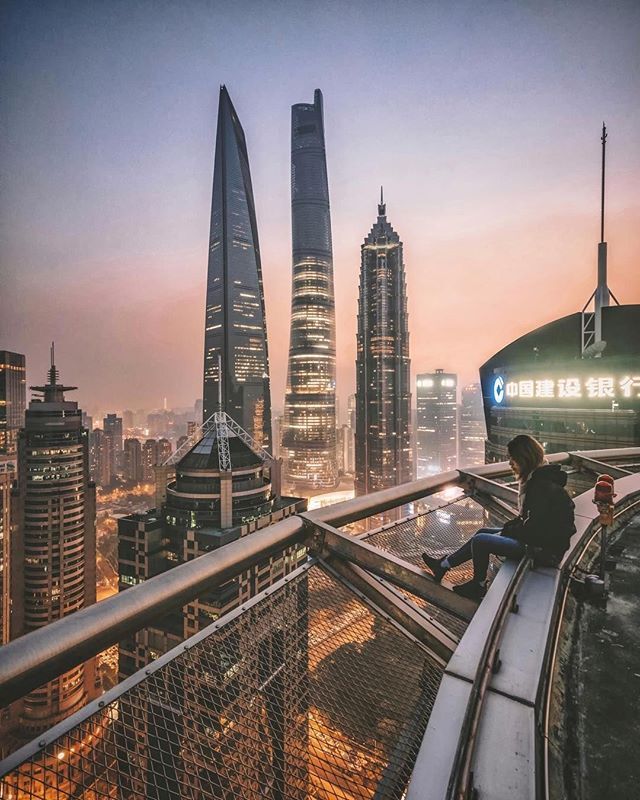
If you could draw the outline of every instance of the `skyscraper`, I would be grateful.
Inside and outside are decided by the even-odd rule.
[[[52,354],[52,362],[46,385],[30,387],[43,396],[30,402],[18,442],[18,482],[12,498],[12,532],[10,554],[11,613],[9,634],[12,639],[44,626],[96,602],[96,584],[95,486],[89,479],[88,435],[81,423],[81,411],[76,403],[65,399],[65,393],[75,388],[61,385]],[[95,672],[93,660],[76,667],[27,695],[21,702],[20,719],[21,734],[32,737],[51,727],[95,696]]]
[[[287,480],[303,490],[331,488],[336,484],[335,312],[330,214],[325,145],[322,92],[316,89],[313,104],[292,105],[291,158],[292,243],[292,307],[290,344],[282,446]]]
[[[222,365],[222,402],[224,410],[263,447],[270,449],[272,444],[268,349],[261,264],[255,208],[246,143],[243,130],[226,88],[220,88],[216,143],[210,232],[206,306],[204,368],[204,420],[208,419],[218,408],[219,378],[219,358]]]
[[[481,384],[469,384],[462,389],[462,394],[459,418],[459,467],[473,466],[484,463],[486,429],[483,408]]]
[[[17,449],[17,433],[24,423],[24,417],[26,405],[26,381],[25,356],[8,351],[0,351],[0,456],[15,456]]]
[[[9,581],[9,554],[11,527],[11,489],[15,474],[12,464],[0,462],[0,645],[5,644],[9,639],[9,624],[10,604]],[[0,721],[0,730],[2,726]]]
[[[143,446],[143,480],[146,482],[153,482],[154,478],[153,467],[159,463],[158,458],[158,442],[154,439],[147,439]]]
[[[141,442],[136,438],[127,438],[124,442],[124,471],[126,480],[132,483],[138,483],[142,482],[144,473],[143,469],[142,450]]]
[[[386,208],[381,194],[377,220],[361,247],[361,265],[359,291],[356,372],[356,496],[407,482],[413,477],[410,441],[410,374],[409,341],[406,289],[402,242],[386,218]]]
[[[445,372],[441,369],[436,369],[435,373],[417,374],[417,478],[425,477],[441,472],[455,469],[457,465],[457,375]]]
[[[123,464],[123,427],[122,418],[113,413],[109,413],[104,417],[103,424],[103,428],[106,446],[111,450],[109,459],[111,466],[111,474],[108,482],[113,482],[117,475],[121,471]]]

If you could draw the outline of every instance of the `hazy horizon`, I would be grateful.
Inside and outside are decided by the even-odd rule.
[[[264,277],[274,411],[283,407],[289,334],[291,259],[289,172],[290,105],[312,100],[315,87],[323,89],[336,283],[338,393],[342,417],[355,386],[356,313],[361,243],[375,220],[380,184],[384,185],[388,219],[403,240],[406,264],[412,375],[440,368],[458,373],[461,384],[478,381],[477,368],[505,344],[552,319],[580,310],[595,287],[600,195],[600,130],[603,118],[608,126],[606,238],[609,243],[609,285],[622,303],[640,303],[640,78],[640,7],[633,3],[502,4],[326,3],[321,8],[292,2],[218,4],[54,2],[5,3],[0,36],[1,148],[0,264],[3,278],[0,348],[26,353],[29,385],[44,381],[53,339],[62,380],[80,388],[73,396],[88,411],[132,409],[188,406],[201,396],[205,289],[218,86],[226,83],[246,134],[256,203]]]

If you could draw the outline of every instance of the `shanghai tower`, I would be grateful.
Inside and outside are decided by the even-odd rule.
[[[356,495],[362,495],[412,480],[412,463],[410,441],[410,372],[407,302],[402,241],[386,219],[386,208],[381,194],[377,221],[362,244],[358,312],[356,372]]]
[[[292,105],[291,152],[292,253],[292,309],[289,357],[284,416],[282,448],[286,463],[286,479],[300,490],[310,491],[333,488],[336,483],[335,323],[332,246],[324,129],[322,92],[316,88],[313,103]]]
[[[220,88],[216,143],[210,230],[206,304],[203,407],[205,421],[219,408],[219,359],[222,366],[221,400],[223,409],[264,448],[271,449],[271,408],[267,338],[261,263],[255,209],[246,142],[243,130],[226,88]]]

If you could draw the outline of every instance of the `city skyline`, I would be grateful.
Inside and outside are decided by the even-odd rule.
[[[595,285],[599,189],[599,125],[605,117],[609,130],[607,196],[610,284],[623,303],[638,301],[640,286],[634,266],[640,254],[635,187],[640,174],[635,37],[639,12],[631,8],[607,10],[586,4],[556,8],[540,20],[524,9],[440,12],[414,7],[410,14],[377,8],[378,19],[395,21],[405,37],[403,52],[387,52],[375,76],[383,89],[395,85],[394,114],[377,117],[374,104],[353,103],[368,88],[380,49],[364,46],[373,30],[358,31],[356,9],[320,24],[306,64],[291,74],[270,43],[261,80],[255,79],[256,56],[245,57],[259,34],[277,28],[278,15],[265,10],[244,22],[245,48],[235,54],[239,40],[224,12],[215,17],[198,7],[190,19],[169,8],[172,26],[149,18],[144,2],[128,18],[96,9],[55,21],[56,3],[45,9],[9,7],[3,51],[5,102],[9,146],[1,154],[7,185],[0,220],[4,243],[0,255],[6,287],[0,334],[6,347],[25,354],[31,381],[46,368],[49,339],[58,341],[61,363],[76,376],[82,407],[156,407],[167,394],[172,406],[189,405],[200,394],[212,145],[217,84],[228,83],[242,119],[251,153],[270,336],[273,342],[287,342],[290,305],[288,163],[288,113],[290,104],[320,85],[328,101],[327,132],[337,297],[337,390],[342,408],[355,387],[356,295],[361,230],[368,226],[368,199],[381,182],[394,198],[394,217],[403,231],[412,332],[412,376],[439,366],[458,373],[463,384],[478,380],[478,367],[505,341],[510,341],[550,319],[579,310]],[[283,407],[287,347],[272,352],[271,380],[274,412]],[[345,55],[326,55],[351,38],[349,85],[344,83]],[[292,43],[304,21],[290,15],[281,42]],[[563,269],[562,291],[548,292],[549,280],[556,286],[558,265]],[[211,33],[221,52],[215,55],[198,28]],[[137,48],[146,24],[158,35]],[[520,34],[522,55],[513,53],[513,25]],[[175,34],[159,59],[168,28]],[[135,69],[126,73],[111,51]],[[460,50],[466,55],[452,66],[451,54]],[[482,91],[482,104],[473,99],[476,84]],[[94,325],[97,307],[103,309],[99,327]]]

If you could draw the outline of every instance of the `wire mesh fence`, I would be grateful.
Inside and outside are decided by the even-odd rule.
[[[344,800],[348,798],[402,798],[443,673],[419,644],[374,612],[345,586],[317,565],[307,566],[239,610],[218,621],[104,696],[101,708],[95,704],[66,723],[35,752],[15,754],[17,764],[0,781],[0,798],[41,798],[99,800],[107,798],[157,800],[216,798],[247,800]]]
[[[368,543],[391,553],[420,568],[424,568],[423,553],[438,557],[449,555],[466,542],[481,528],[500,528],[505,521],[485,509],[471,498],[463,497],[430,510],[418,516],[372,533],[365,538]],[[432,617],[458,635],[464,632],[466,624],[443,610],[411,594],[410,599]],[[455,584],[469,580],[474,570],[470,562],[450,570],[445,579]],[[490,562],[489,581],[501,563],[493,556]]]

